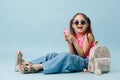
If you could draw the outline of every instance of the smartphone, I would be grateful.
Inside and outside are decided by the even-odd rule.
[[[64,33],[65,35],[69,35],[69,33],[68,29],[64,28]]]

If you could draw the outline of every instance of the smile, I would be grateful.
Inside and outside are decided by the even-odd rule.
[[[83,29],[83,27],[77,27],[77,29]]]

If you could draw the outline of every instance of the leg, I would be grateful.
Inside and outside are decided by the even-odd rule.
[[[72,72],[77,71],[81,71],[85,68],[87,67],[88,60],[84,60],[84,59],[76,55],[75,55],[68,53],[62,53],[60,54],[54,58],[42,64],[43,65],[43,69],[45,74],[55,73],[66,72],[66,70]]]
[[[35,73],[43,70],[42,65],[40,64],[33,64],[29,62],[25,62],[23,63],[18,65],[19,69],[20,72],[24,74],[31,73]]]
[[[16,64],[18,65],[18,70],[22,73],[28,73],[42,71],[43,70],[42,65],[41,63],[45,62],[57,56],[59,54],[55,53],[49,53],[51,54],[47,54],[46,56],[39,57],[41,58],[36,59],[31,62],[25,62],[25,61],[18,64],[20,65]],[[20,54],[20,59],[22,59],[22,54],[20,50],[19,52],[21,55]],[[32,67],[33,70],[31,70]]]
[[[40,58],[30,61],[34,64],[41,64],[51,59],[56,57],[58,54],[59,53],[50,53],[45,56],[41,56]]]

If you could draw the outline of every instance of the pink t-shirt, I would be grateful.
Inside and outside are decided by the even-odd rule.
[[[78,40],[78,35],[76,33],[76,38],[78,43],[81,49],[83,46],[83,44],[85,37],[86,34],[81,37],[83,38],[79,39]],[[90,50],[94,45],[94,42],[93,41],[90,45],[90,48],[87,54],[86,55],[87,58],[89,58],[89,54]]]

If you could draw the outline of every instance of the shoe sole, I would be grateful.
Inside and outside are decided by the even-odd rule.
[[[19,71],[18,67],[18,63],[19,65],[22,61],[21,62],[22,56],[22,54],[20,54],[20,50],[18,50],[16,56],[15,68],[15,72],[18,72]]]

